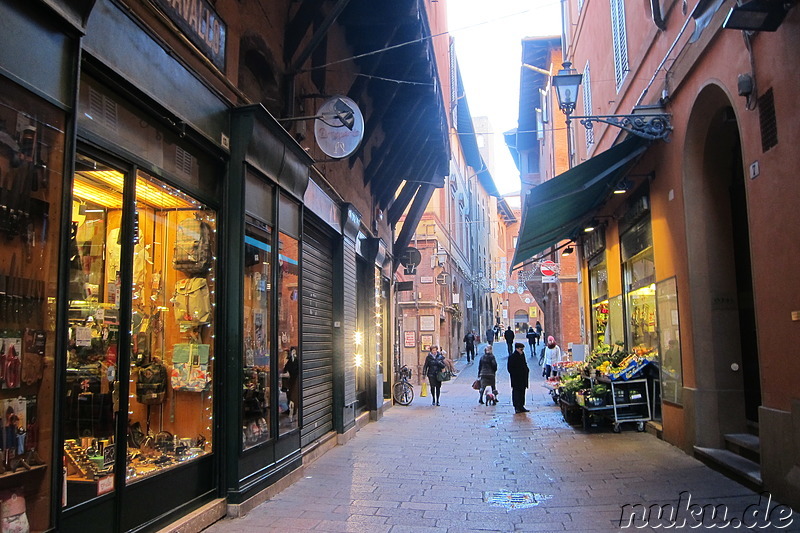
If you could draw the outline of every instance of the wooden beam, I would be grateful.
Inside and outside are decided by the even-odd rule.
[[[393,270],[397,268],[398,261],[401,254],[410,243],[423,214],[433,194],[435,187],[427,184],[421,186],[417,192],[408,214],[405,220],[402,228],[396,240],[393,245],[393,255],[394,259]]]

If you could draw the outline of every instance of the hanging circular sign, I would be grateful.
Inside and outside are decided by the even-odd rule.
[[[508,284],[507,287],[507,292],[510,294],[512,294],[516,292],[516,288],[515,285],[511,284]]]
[[[352,154],[358,147],[363,137],[364,129],[363,117],[358,107],[354,101],[344,96],[334,96],[322,104],[318,111],[314,129],[315,138],[320,149],[327,155],[333,158],[343,158]]]
[[[556,273],[555,269],[556,265],[553,261],[549,260],[541,262],[540,269],[542,276],[554,276]]]
[[[524,285],[521,284],[517,286],[517,293],[518,295],[522,295],[525,291],[525,289]]]

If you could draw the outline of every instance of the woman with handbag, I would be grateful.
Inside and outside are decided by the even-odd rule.
[[[438,346],[431,344],[429,353],[426,358],[423,366],[422,373],[428,377],[431,393],[432,405],[439,406],[439,401],[442,381],[440,374],[445,371],[446,367],[444,357],[438,350]]]
[[[491,387],[492,394],[496,397],[498,393],[496,386],[497,361],[493,353],[493,349],[491,345],[487,345],[484,349],[484,353],[479,362],[478,369],[478,378],[480,382],[479,387],[479,403],[484,405],[483,395],[487,387]]]

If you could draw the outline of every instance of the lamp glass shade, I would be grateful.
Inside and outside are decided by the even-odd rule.
[[[573,69],[561,69],[558,74],[552,78],[552,82],[555,87],[560,109],[564,109],[574,110],[577,101],[578,91],[579,87],[582,81],[582,74],[578,73]]]

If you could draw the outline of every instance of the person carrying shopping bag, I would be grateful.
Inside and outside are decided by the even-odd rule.
[[[446,364],[443,356],[439,351],[437,345],[431,345],[429,353],[426,358],[423,366],[422,373],[428,377],[431,393],[432,405],[439,406],[439,401],[442,381],[440,378],[442,372],[446,370]]]

